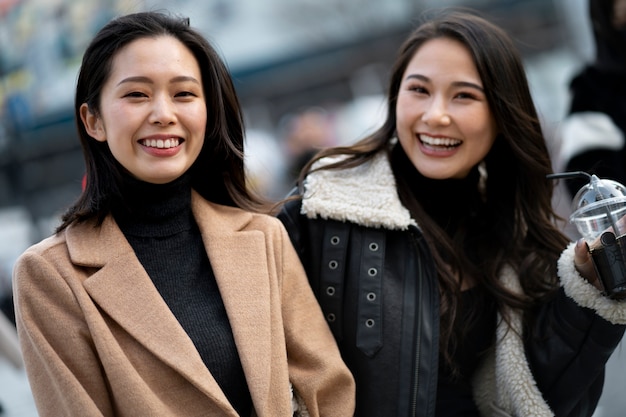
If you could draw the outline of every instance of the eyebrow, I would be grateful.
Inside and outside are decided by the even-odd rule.
[[[460,81],[456,81],[458,82],[452,82],[453,86],[460,87],[465,87],[472,88],[484,93],[484,88],[477,84],[470,82]],[[411,74],[406,77],[405,80],[413,79],[417,79],[422,81],[425,82],[431,82],[430,78],[427,77],[423,75],[417,74]]]
[[[148,77],[142,76],[131,76],[133,77],[128,77],[120,81],[117,85],[121,85],[125,83],[134,82],[153,84],[153,80]],[[170,79],[170,83],[192,82],[200,85],[200,82],[196,78],[189,76],[178,76]]]

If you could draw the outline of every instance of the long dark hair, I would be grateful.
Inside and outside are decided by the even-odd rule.
[[[477,264],[476,257],[472,258],[427,215],[419,201],[412,195],[407,184],[396,178],[399,196],[416,220],[430,244],[438,274],[442,300],[441,323],[441,346],[448,346],[457,342],[454,325],[460,291],[459,278],[470,276],[493,296],[500,311],[504,313],[504,306],[531,312],[534,305],[549,296],[557,289],[556,261],[569,240],[552,223],[558,218],[553,209],[551,199],[554,186],[545,176],[553,171],[550,157],[519,54],[511,39],[503,30],[476,14],[463,10],[445,10],[430,18],[411,33],[402,46],[393,67],[388,88],[386,120],[377,131],[352,146],[322,150],[304,167],[299,179],[301,186],[315,161],[328,156],[343,154],[349,157],[322,169],[337,169],[355,166],[366,162],[380,152],[390,152],[392,139],[395,135],[397,96],[405,69],[419,48],[428,40],[445,37],[461,42],[470,52],[482,81],[488,102],[497,124],[499,135],[485,159],[488,174],[485,210],[489,210],[489,228],[479,250],[484,255]],[[504,287],[499,278],[502,268],[506,265],[513,267],[519,276],[524,295],[515,294]],[[526,324],[530,323],[531,314],[525,314]]]
[[[216,51],[200,33],[189,26],[189,20],[159,12],[140,12],[119,17],[109,22],[97,33],[84,54],[78,78],[74,104],[79,138],[82,146],[86,167],[86,184],[83,193],[62,217],[62,223],[56,231],[61,231],[74,222],[96,218],[100,223],[109,212],[112,199],[120,194],[119,186],[124,170],[110,152],[107,143],[99,142],[89,136],[81,121],[80,108],[84,102],[94,114],[99,114],[101,91],[111,72],[112,60],[117,52],[132,41],[142,38],[166,35],[176,38],[190,50],[198,62],[201,72],[208,117],[203,149],[190,169],[193,188],[208,200],[222,204],[250,209],[261,208],[261,200],[247,189],[244,168],[244,124],[239,102],[228,69]]]

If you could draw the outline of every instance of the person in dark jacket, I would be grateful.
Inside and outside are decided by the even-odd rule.
[[[570,84],[571,99],[569,112],[561,127],[561,137],[560,164],[568,171],[583,171],[626,184],[626,0],[589,0],[589,14],[595,46],[595,60],[584,67],[572,80]],[[586,181],[573,179],[565,183],[572,197],[584,185]]]
[[[555,225],[556,215],[550,202],[554,184],[545,177],[552,172],[550,158],[518,51],[504,31],[475,13],[446,10],[418,27],[403,44],[391,73],[385,122],[376,132],[351,146],[323,149],[301,171],[298,190],[284,202],[279,214],[308,272],[309,280],[357,386],[356,416],[592,416],[602,390],[605,364],[625,332],[626,304],[602,296],[584,244],[570,242]]]

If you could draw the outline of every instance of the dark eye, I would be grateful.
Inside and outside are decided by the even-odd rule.
[[[428,92],[428,91],[425,87],[418,85],[414,85],[416,86],[410,86],[408,89],[411,91],[422,94],[427,94]]]
[[[179,97],[196,97],[196,94],[192,92],[188,91],[183,91],[178,93],[174,96]]]
[[[129,97],[136,98],[146,97],[146,94],[145,94],[141,92],[130,92],[125,95],[125,97]]]
[[[456,97],[462,99],[476,99],[476,97],[474,94],[466,92],[461,92],[457,94]]]

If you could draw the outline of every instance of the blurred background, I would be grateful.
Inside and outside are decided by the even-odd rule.
[[[298,169],[314,148],[353,141],[380,124],[384,115],[384,96],[390,63],[405,36],[414,26],[423,10],[450,5],[468,6],[479,9],[511,34],[524,54],[532,87],[549,134],[557,127],[567,108],[567,84],[573,72],[592,56],[589,24],[586,14],[586,0],[358,0],[151,0],[0,0],[0,274],[8,274],[15,256],[27,245],[49,235],[58,221],[59,214],[79,195],[84,165],[75,128],[73,110],[73,92],[82,54],[95,32],[114,16],[136,11],[165,9],[191,18],[191,22],[216,45],[231,70],[244,111],[247,129],[247,165],[254,185],[268,197],[276,199],[285,196]]]
[[[587,0],[172,0],[168,1],[110,0],[0,0],[0,297],[6,316],[12,316],[10,275],[16,257],[31,244],[52,233],[61,213],[80,193],[84,165],[74,125],[73,92],[82,53],[93,35],[112,17],[136,11],[165,9],[184,16],[216,45],[231,70],[244,111],[247,126],[246,163],[254,186],[269,198],[279,199],[287,193],[299,168],[315,148],[352,142],[379,126],[384,116],[384,96],[390,63],[405,36],[413,28],[423,10],[455,5],[476,8],[511,34],[523,54],[531,87],[554,156],[559,149],[559,126],[569,108],[568,84],[573,74],[593,57],[593,43],[587,11]],[[0,405],[4,406],[4,416],[36,416],[23,370],[13,369],[0,356]],[[623,415],[626,401],[616,390],[624,382],[611,380],[625,360],[620,360],[610,367],[607,388],[596,417]],[[566,215],[569,209],[569,197],[557,192],[555,203]]]

